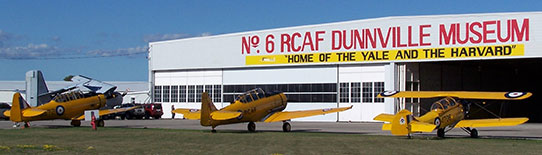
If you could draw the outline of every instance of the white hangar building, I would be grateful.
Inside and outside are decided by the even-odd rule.
[[[505,116],[528,115],[533,120],[542,119],[541,115],[529,109],[540,99],[536,97],[540,90],[540,80],[532,76],[540,70],[542,53],[542,12],[521,12],[517,13],[502,13],[389,17],[262,30],[193,38],[153,42],[149,43],[149,79],[153,101],[162,103],[165,111],[164,117],[172,117],[169,112],[172,104],[177,108],[200,108],[201,92],[209,91],[217,108],[227,106],[237,94],[258,87],[263,88],[266,92],[277,91],[284,92],[289,99],[286,111],[349,106],[353,104],[353,109],[340,113],[297,119],[293,121],[373,121],[373,117],[381,113],[393,113],[404,108],[412,110],[415,114],[426,113],[424,106],[431,100],[376,98],[377,94],[385,90],[430,90],[483,91],[529,91],[535,94],[527,103],[501,106],[500,114]]]

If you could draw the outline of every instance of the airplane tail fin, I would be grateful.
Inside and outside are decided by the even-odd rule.
[[[412,118],[411,112],[405,109],[403,110],[402,110],[394,116],[393,120],[391,123],[391,133],[394,135],[407,135],[411,133],[411,127],[410,125]]]
[[[217,110],[207,92],[203,92],[205,93],[202,93],[201,115],[200,124],[203,126],[211,126],[212,121],[213,121],[211,117],[211,113]]]
[[[48,89],[44,79],[43,76],[42,72],[38,70],[31,70],[26,73],[26,98],[31,105],[36,106],[43,104],[50,101],[52,97],[48,95],[42,96],[39,95],[48,93]]]
[[[10,112],[10,120],[14,122],[20,122],[24,121],[22,120],[23,116],[22,115],[22,111],[25,109],[30,108],[30,107],[26,101],[23,98],[19,92],[15,93],[13,97],[12,104]]]

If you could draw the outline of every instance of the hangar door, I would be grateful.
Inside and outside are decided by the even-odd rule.
[[[377,94],[384,91],[385,85],[385,65],[364,65],[362,66],[339,66],[339,106],[342,107],[354,105],[352,109],[340,113],[339,117],[339,121],[373,121],[373,118],[377,115],[384,112],[384,98],[376,98]]]
[[[204,92],[208,92],[216,107],[221,108],[223,107],[222,100],[222,71],[169,71],[167,72],[156,72],[154,75],[154,80],[153,95],[154,102],[161,103],[164,113],[163,117],[170,118],[172,105],[176,108],[194,108],[201,109],[201,94]],[[182,115],[176,115],[176,118],[182,118]]]

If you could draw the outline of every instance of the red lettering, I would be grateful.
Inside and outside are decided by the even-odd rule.
[[[453,45],[454,43],[455,45],[454,33],[455,35],[455,24],[451,24],[450,29],[447,33],[446,30],[446,29],[444,24],[440,24],[439,28],[440,26],[439,32],[440,30],[439,37],[440,35],[439,40],[440,38],[439,43],[441,45],[443,45],[443,42],[445,45],[449,45],[451,40]]]
[[[460,44],[464,44],[468,42],[469,40],[469,33],[470,35],[469,28],[469,23],[466,23],[465,26],[465,38],[463,41],[461,38],[461,31],[460,24],[456,24],[456,31],[457,29],[456,36],[457,42]]]
[[[502,33],[500,21],[497,21],[497,37],[500,42],[505,42],[509,41],[511,36],[511,32],[510,29],[511,31],[510,25],[511,27],[511,22],[509,19],[507,22],[507,28],[506,37],[504,38],[500,37],[502,36],[501,33]]]
[[[423,33],[424,28],[429,28],[432,26],[430,25],[420,25],[419,30],[419,38],[420,46],[429,46],[431,45],[430,41],[429,43],[424,43],[424,37],[430,37],[430,33]]]
[[[359,43],[360,48],[363,49],[364,49],[365,45],[364,47],[364,42],[361,37],[358,30],[355,30],[354,33],[354,37],[356,42]],[[356,45],[358,44],[354,44],[354,49],[356,49]],[[362,33],[363,35],[363,30]]]
[[[247,39],[248,38],[242,37],[242,53],[243,55],[246,50],[247,54],[250,54],[250,43],[251,42],[247,41]],[[250,40],[250,36],[248,39],[249,40]]]
[[[401,28],[399,27],[397,27],[397,37],[396,35],[397,43],[397,47],[407,47],[407,44],[401,44],[401,31],[400,33]]]
[[[525,39],[525,41],[529,41],[529,20],[530,19],[526,18],[523,20],[523,24],[521,30],[519,28],[518,24],[516,20],[512,20],[511,22],[512,28],[511,26],[512,31],[512,41],[516,40],[515,39],[513,36],[514,36],[514,34],[517,39],[517,41],[522,41]],[[525,38],[524,37],[525,35]]]
[[[495,32],[495,30],[488,30],[487,26],[494,24],[496,24],[496,21],[484,21],[483,24],[483,43],[495,43],[496,41],[496,39],[488,39],[488,34],[496,33]]]
[[[342,36],[340,31],[337,30],[333,30],[335,31],[332,31],[332,50],[338,50],[340,49],[342,44],[341,43]],[[339,43],[336,44],[335,37],[337,33],[338,35]],[[337,45],[339,46],[336,46]]]
[[[416,43],[412,43],[412,39],[413,41],[412,36],[412,26],[408,26],[408,46],[411,47],[418,46],[418,44]]]
[[[350,44],[348,46],[347,43],[347,37],[346,39],[347,35],[346,30],[344,30],[342,31],[343,35],[343,40],[342,38],[344,48],[347,49],[347,50],[352,48],[353,44],[353,40],[352,33],[353,35],[353,30],[351,30],[350,40]]]
[[[377,28],[377,30],[380,40],[382,48],[386,48],[389,41],[389,38],[391,33],[392,27],[389,27],[388,32],[386,36],[386,37],[385,41],[384,38],[382,34],[382,32],[380,28]]]
[[[372,48],[376,48],[376,33],[376,29],[373,31],[375,31],[374,35],[375,33],[374,37],[373,35],[372,37],[369,29],[365,29],[365,46],[368,47],[369,47],[368,44],[368,42],[370,42],[372,46]]]
[[[292,51],[297,52],[301,50],[301,46],[297,46],[296,48],[294,41],[295,43],[296,37],[299,38],[301,37],[301,34],[297,32],[293,34],[291,40],[289,41],[291,41]]]
[[[321,38],[320,39],[320,34],[325,34],[325,31],[316,31],[315,34],[316,34],[315,38],[316,36],[316,41],[315,46],[316,46],[315,50],[318,51],[319,49],[319,42],[323,41],[325,39]]]
[[[308,45],[310,46],[312,52],[313,51],[315,50],[312,40],[310,32],[306,32],[304,39],[303,45],[303,49],[302,47],[301,51],[304,51],[305,46]]]
[[[478,37],[478,39],[474,39],[474,37],[471,37],[470,40],[471,43],[480,43],[482,40],[482,35],[479,31],[474,28],[475,26],[479,28],[483,27],[482,26],[480,22],[473,22],[470,26],[470,30],[474,35],[474,36]]]
[[[291,51],[291,47],[289,43],[290,43],[290,36],[287,34],[281,34],[281,52],[282,52],[286,51],[284,50],[284,46],[286,46],[287,51],[289,52]]]

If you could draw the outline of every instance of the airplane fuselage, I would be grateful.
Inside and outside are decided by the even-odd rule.
[[[464,119],[465,116],[463,108],[463,105],[458,103],[454,98],[448,97],[435,102],[431,108],[431,111],[420,117],[414,118],[422,122],[437,125],[437,129],[441,129],[445,128],[449,126],[451,127],[455,126],[455,124]]]
[[[103,94],[92,96],[63,102],[59,102],[52,100],[48,103],[47,103],[33,108],[48,111],[43,114],[36,117],[22,117],[23,121],[27,122],[28,121],[43,120],[62,119],[69,120],[83,115],[85,110],[91,110],[98,109],[105,106],[106,100]],[[26,110],[31,110],[30,108]]]
[[[279,93],[268,97],[264,97],[256,99],[257,97],[251,102],[243,102],[238,100],[228,106],[224,107],[222,110],[242,112],[242,115],[234,119],[224,120],[213,120],[209,126],[215,127],[219,125],[226,124],[238,123],[247,122],[256,122],[260,121],[274,113],[279,112],[285,109],[287,104],[287,98],[283,93]]]

